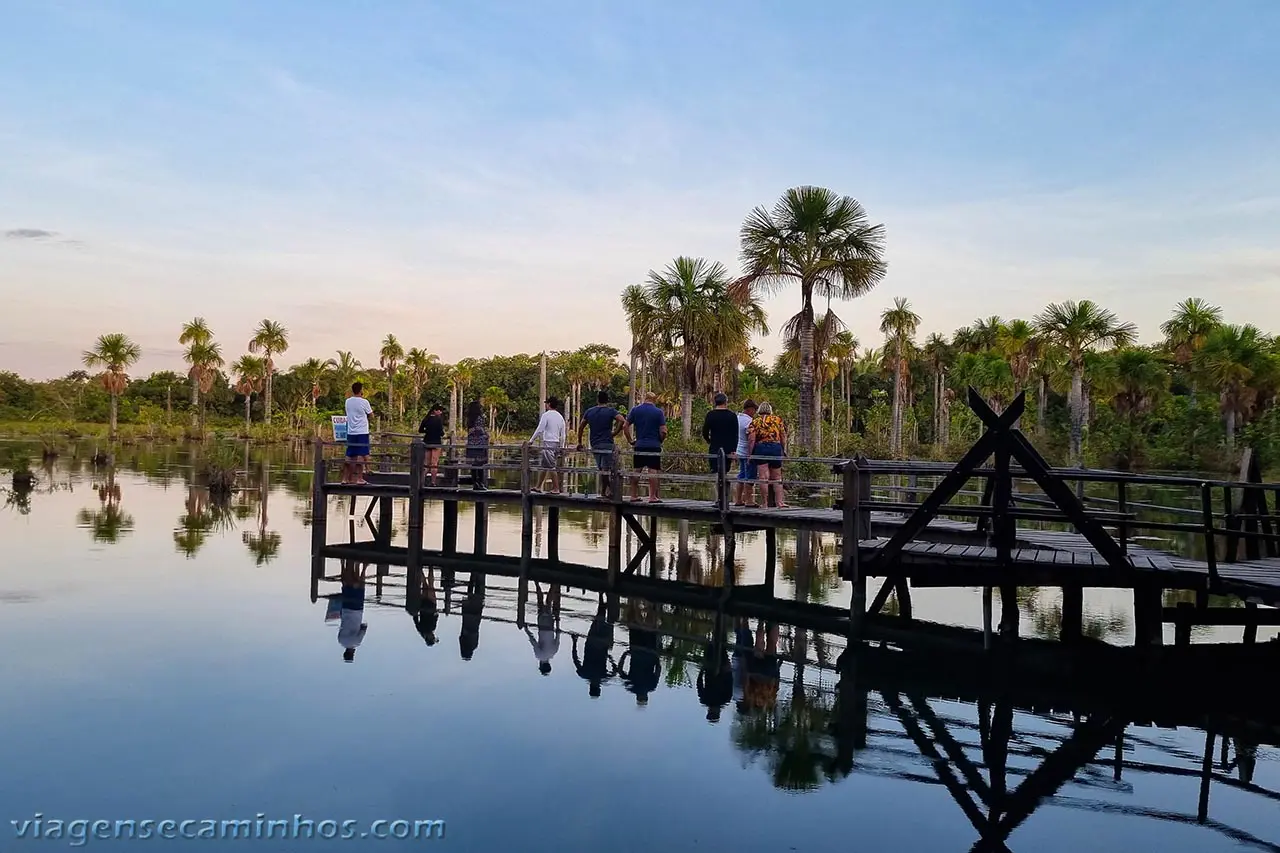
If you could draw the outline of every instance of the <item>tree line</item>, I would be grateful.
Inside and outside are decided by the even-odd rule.
[[[962,401],[971,385],[999,410],[1024,391],[1030,400],[1021,424],[1056,462],[1189,469],[1225,468],[1242,441],[1256,448],[1270,465],[1279,463],[1280,340],[1248,324],[1229,323],[1218,307],[1195,297],[1176,304],[1155,345],[1138,345],[1136,327],[1089,299],[1054,302],[1029,319],[982,318],[947,335],[918,336],[922,318],[902,296],[879,317],[882,340],[860,343],[830,306],[873,290],[886,273],[883,225],[872,224],[858,201],[817,186],[789,189],[773,206],[753,209],[740,228],[740,272],[708,259],[679,256],[620,294],[631,337],[624,365],[617,348],[601,342],[570,351],[470,358],[448,365],[423,347],[405,347],[393,333],[382,340],[376,364],[363,364],[348,351],[306,359],[282,370],[276,361],[290,350],[288,329],[264,318],[233,360],[202,317],[183,324],[175,338],[185,348],[183,369],[130,378],[141,351],[124,333],[103,334],[83,356],[86,369],[43,384],[0,372],[0,418],[8,421],[105,422],[114,437],[118,423],[173,426],[178,421],[191,436],[205,436],[209,425],[270,437],[285,433],[314,434],[341,405],[351,382],[362,380],[382,417],[381,429],[410,429],[431,402],[447,408],[451,425],[471,398],[482,402],[493,430],[519,432],[534,427],[546,394],[561,396],[571,423],[592,403],[596,389],[607,389],[621,408],[652,391],[681,429],[676,441],[688,443],[713,391],[769,399],[792,424],[793,454],[954,457],[977,434],[978,424]],[[791,284],[799,292],[799,311],[780,325],[781,355],[766,365],[752,341],[771,332],[762,297]]]

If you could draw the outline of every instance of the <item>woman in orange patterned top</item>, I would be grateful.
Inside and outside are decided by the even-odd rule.
[[[782,463],[787,439],[785,426],[781,418],[774,414],[770,403],[764,402],[759,406],[757,414],[747,431],[747,456],[758,464],[760,502],[751,506],[768,505],[769,486],[772,482],[776,507],[786,508],[782,483]]]

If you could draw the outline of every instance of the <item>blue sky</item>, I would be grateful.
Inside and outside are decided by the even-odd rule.
[[[871,295],[835,308],[865,344],[878,344],[878,313],[897,296],[906,296],[924,318],[921,333],[950,330],[983,315],[1030,316],[1052,300],[1090,297],[1137,323],[1148,340],[1175,301],[1200,294],[1223,305],[1231,319],[1280,330],[1280,50],[1280,2],[1265,0],[1219,2],[826,2],[468,3],[190,0],[186,2],[0,2],[0,282],[8,309],[0,315],[0,367],[42,377],[66,372],[97,333],[124,330],[145,346],[140,372],[177,365],[177,325],[202,313],[234,358],[260,317],[282,320],[293,334],[286,362],[349,348],[368,360],[387,331],[452,361],[468,355],[567,348],[600,339],[626,346],[617,293],[678,254],[704,255],[737,269],[737,230],[748,211],[797,184],[818,183],[857,197],[886,230],[890,274]],[[769,301],[775,328],[799,308],[793,290]]]

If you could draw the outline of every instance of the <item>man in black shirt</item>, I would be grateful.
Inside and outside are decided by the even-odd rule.
[[[725,464],[734,457],[738,444],[738,416],[728,408],[728,397],[723,393],[717,393],[714,398],[715,408],[707,412],[702,429],[702,438],[708,442],[710,471],[718,476],[721,472],[721,452],[723,451]],[[718,502],[724,501],[724,497],[717,483]]]

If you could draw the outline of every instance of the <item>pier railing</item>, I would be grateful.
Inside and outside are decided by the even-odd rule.
[[[1239,481],[1046,466],[1033,472],[1009,458],[1007,466],[981,464],[968,466],[961,487],[951,489],[944,500],[929,508],[929,517],[971,523],[975,531],[997,540],[996,520],[1028,538],[1038,529],[1048,543],[1053,532],[1079,531],[1080,517],[1064,510],[1037,482],[1046,476],[1073,494],[1088,521],[1115,540],[1119,553],[1166,552],[1204,559],[1215,582],[1219,563],[1280,557],[1280,483],[1262,483],[1255,456],[1246,452]],[[608,472],[597,469],[595,451],[574,445],[552,449],[526,442],[491,444],[482,460],[468,459],[465,445],[446,444],[440,448],[435,484],[448,488],[471,484],[473,472],[481,472],[489,487],[528,493],[537,489],[539,478],[557,470],[568,493],[598,494],[600,476],[608,477],[618,501],[629,481],[656,476],[666,497],[715,499],[731,509],[737,478],[737,456],[723,459],[718,473],[711,473],[710,454],[684,451],[660,451],[663,467],[708,468],[705,474],[666,470],[641,474],[629,468],[633,450],[614,449]],[[961,465],[928,461],[802,457],[785,459],[781,483],[789,504],[841,514],[856,507],[858,539],[871,539],[871,512],[912,516]],[[369,468],[372,475],[409,480],[413,448],[420,436],[384,432],[373,437]],[[340,443],[317,442],[318,459],[323,460],[323,477],[329,482],[342,463]],[[540,465],[543,450],[555,453],[557,464],[553,469]],[[758,478],[746,482],[754,494],[766,482]],[[755,455],[750,461],[766,465],[769,459]],[[969,404],[986,408],[980,397]]]

